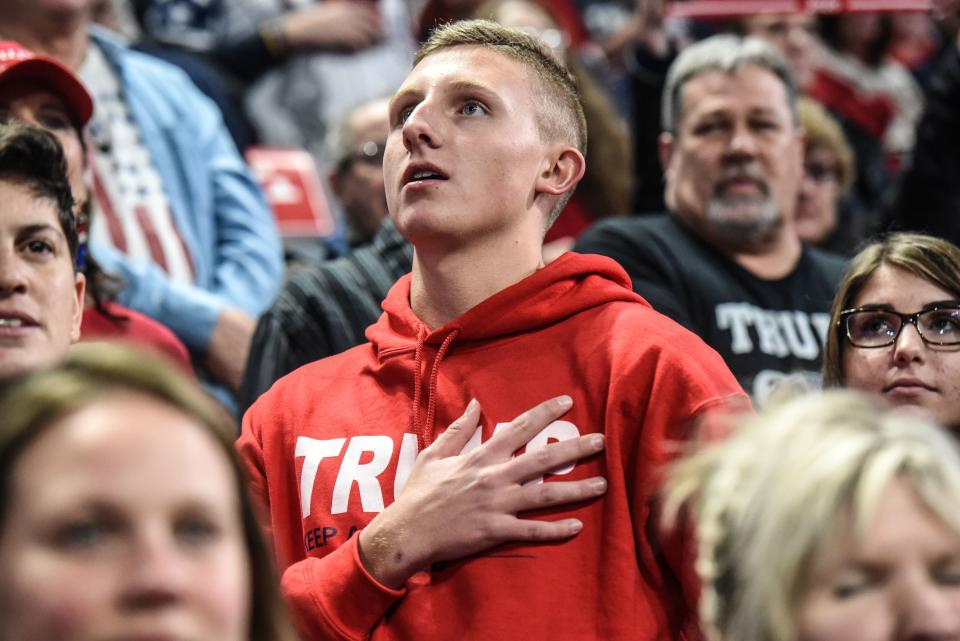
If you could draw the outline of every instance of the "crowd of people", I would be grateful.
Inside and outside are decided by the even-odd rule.
[[[593,18],[603,3],[533,0],[464,2],[203,0],[0,0],[0,495],[0,639],[171,639],[217,640],[484,639],[782,641],[960,639],[960,198],[960,2],[936,0],[929,13],[766,14],[723,18],[678,18],[658,0],[641,0],[602,26]],[[319,166],[340,227],[317,258],[289,260],[267,198],[243,156],[251,145],[296,147]]]

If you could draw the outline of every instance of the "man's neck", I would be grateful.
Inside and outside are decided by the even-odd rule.
[[[417,317],[432,330],[458,317],[487,298],[527,277],[543,266],[540,240],[533,238],[506,242],[502,239],[494,239],[460,248],[452,252],[415,250],[411,287],[411,306]]]
[[[757,277],[766,280],[778,280],[787,276],[794,270],[800,258],[802,251],[802,244],[793,229],[784,229],[772,239],[755,251],[745,252],[736,252],[729,254],[732,260]]]
[[[0,35],[5,39],[14,40],[35,53],[54,57],[75,72],[82,66],[88,43],[88,36],[86,30],[88,20],[86,12],[77,12],[69,14],[60,13],[42,18],[30,15],[29,19],[18,16],[5,17],[0,26]]]

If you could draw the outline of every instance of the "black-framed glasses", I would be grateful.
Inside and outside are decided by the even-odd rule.
[[[838,321],[851,345],[861,348],[877,348],[889,346],[895,343],[906,323],[913,324],[925,344],[936,346],[960,345],[960,305],[939,305],[913,314],[904,314],[890,310],[870,308],[860,308],[844,310],[840,313]]]

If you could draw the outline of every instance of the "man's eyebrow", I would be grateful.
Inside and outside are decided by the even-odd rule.
[[[449,83],[447,89],[454,92],[474,92],[481,93],[488,97],[495,98],[498,94],[492,87],[484,83],[470,80],[457,80]],[[402,89],[390,100],[388,109],[392,112],[395,108],[396,104],[404,100],[409,96],[420,96],[421,92],[412,88]]]
[[[467,80],[459,80],[451,83],[450,88],[456,91],[463,91],[467,92],[472,91],[479,91],[479,92],[495,96],[496,93],[493,88],[486,84],[475,81]]]
[[[392,113],[397,103],[404,99],[408,96],[415,95],[419,95],[419,92],[411,88],[407,88],[399,91],[391,98],[388,104],[388,111]]]

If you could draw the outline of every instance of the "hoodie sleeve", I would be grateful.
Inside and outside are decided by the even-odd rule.
[[[241,435],[236,444],[248,478],[251,495],[261,516],[261,523],[268,539],[274,546],[278,565],[282,573],[280,587],[304,641],[353,640],[366,639],[391,606],[406,593],[406,589],[394,590],[382,585],[367,572],[359,558],[358,536],[352,536],[344,544],[322,557],[303,557],[299,530],[291,532],[289,515],[284,514],[282,506],[289,501],[284,493],[295,485],[278,481],[271,488],[268,470],[271,466],[270,448],[264,445],[263,434],[279,434],[279,426],[270,420],[272,409],[263,398],[253,405],[243,418]]]
[[[309,557],[290,566],[284,571],[281,581],[281,590],[305,641],[360,640],[369,638],[374,628],[390,607],[406,593],[406,589],[394,590],[379,584],[366,570],[359,559],[358,536],[353,536],[342,546],[323,558]]]
[[[695,544],[693,534],[688,527],[664,528],[659,490],[665,469],[676,456],[684,451],[683,444],[699,438],[713,438],[722,433],[720,427],[732,413],[750,409],[749,400],[719,355],[694,334],[676,328],[660,336],[658,342],[664,346],[657,359],[644,409],[640,438],[643,456],[632,463],[636,473],[630,511],[636,526],[638,560],[653,575],[659,575],[665,597],[664,604],[674,637],[680,639],[702,639],[696,615],[701,586],[695,569]],[[651,372],[633,372],[632,378],[651,377]]]

